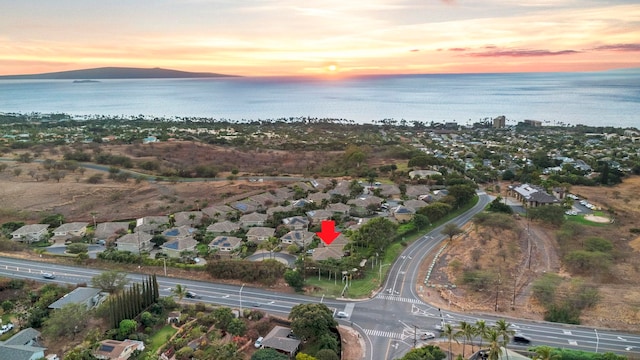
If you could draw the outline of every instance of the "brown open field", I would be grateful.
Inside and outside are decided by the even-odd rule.
[[[482,247],[482,267],[486,269],[501,270],[503,282],[493,291],[479,293],[459,287],[452,289],[441,288],[431,289],[425,288],[421,293],[426,301],[438,303],[441,307],[459,310],[494,313],[497,303],[499,315],[542,320],[544,309],[531,298],[531,282],[546,272],[555,272],[566,278],[579,278],[588,283],[597,285],[601,296],[599,304],[594,308],[583,311],[581,321],[582,325],[638,331],[640,325],[640,237],[630,232],[630,228],[640,228],[640,177],[633,177],[614,187],[572,187],[571,192],[602,208],[605,215],[615,218],[614,223],[603,226],[589,226],[587,236],[595,236],[607,239],[614,243],[620,257],[612,268],[609,275],[596,278],[586,276],[580,277],[570,274],[561,266],[555,234],[557,229],[537,223],[530,223],[532,250],[532,259],[530,268],[526,260],[527,247],[526,220],[518,219],[520,234],[508,231],[487,235],[483,228],[477,230],[470,224],[466,229],[467,233],[456,239],[443,253],[437,263],[433,283],[441,285],[458,283],[460,273],[450,264],[471,264],[474,251],[483,236],[490,239]],[[506,248],[509,255],[502,261],[500,250]],[[428,259],[423,267],[425,275],[432,259]]]

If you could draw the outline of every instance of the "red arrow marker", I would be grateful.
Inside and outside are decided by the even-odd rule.
[[[321,223],[321,232],[316,233],[326,245],[330,245],[340,234],[339,232],[335,232],[335,222],[332,220],[323,220]]]

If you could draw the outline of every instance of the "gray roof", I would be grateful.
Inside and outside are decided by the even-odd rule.
[[[49,224],[32,224],[28,225],[25,225],[11,233],[12,236],[18,235],[20,236],[32,234],[41,232],[42,230],[46,230],[49,226]]]
[[[206,231],[216,233],[227,233],[241,229],[240,228],[240,224],[236,223],[224,220],[226,221],[219,222],[209,225],[206,229]]]
[[[116,243],[123,244],[132,244],[145,243],[150,241],[154,237],[153,236],[147,233],[143,232],[137,232],[135,233],[131,233],[124,235],[116,240]]]
[[[4,342],[4,345],[32,345],[32,342],[36,340],[40,337],[41,333],[33,328],[29,327],[20,331]]]
[[[266,348],[270,348],[286,352],[287,353],[293,354],[297,351],[300,344],[300,340],[289,338],[286,336],[290,334],[291,329],[280,326],[275,326],[263,339],[262,346]]]
[[[101,290],[99,289],[87,287],[79,287],[67,294],[50,305],[49,306],[50,309],[59,309],[69,304],[87,303],[89,299],[90,299],[99,294],[100,294]]]
[[[76,231],[81,230],[90,224],[86,222],[70,222],[72,223],[67,223],[63,224],[58,227],[53,231],[54,233],[59,232],[65,232]]]
[[[241,241],[242,241],[240,238],[231,236],[218,236],[212,240],[209,244],[210,247],[223,248],[234,248],[240,245]]]
[[[45,348],[29,346],[21,345],[12,345],[0,344],[0,359],[23,360],[31,360],[35,354],[40,352],[44,355]]]

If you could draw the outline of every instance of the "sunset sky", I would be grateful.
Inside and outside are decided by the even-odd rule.
[[[416,73],[522,72],[535,71],[585,71],[640,67],[640,5],[637,0],[333,0],[115,0],[104,1],[72,0],[39,1],[28,0],[0,0],[0,75],[50,72],[108,66],[159,67],[190,71],[201,71],[251,76],[292,75],[329,75]]]

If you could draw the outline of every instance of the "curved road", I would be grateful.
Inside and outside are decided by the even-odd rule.
[[[336,311],[345,311],[350,317],[337,320],[343,325],[351,326],[358,330],[366,345],[363,359],[375,360],[400,358],[416,343],[424,343],[414,336],[425,330],[432,331],[442,320],[452,323],[463,321],[473,322],[482,318],[490,325],[500,318],[487,315],[477,315],[443,311],[421,301],[413,285],[424,279],[417,279],[420,263],[425,256],[439,246],[444,238],[441,225],[410,245],[391,267],[382,291],[373,298],[364,301],[334,300],[294,294],[284,294],[247,286],[236,286],[158,276],[162,296],[170,296],[170,289],[180,284],[201,295],[200,301],[239,308],[259,308],[267,312],[285,315],[297,304],[322,302]],[[553,323],[516,320],[513,328],[531,337],[533,345],[541,345],[604,352],[608,351],[638,357],[640,353],[640,335],[607,330],[596,331],[590,328]],[[101,272],[100,270],[0,257],[0,276],[28,278],[46,282],[50,281],[65,284],[90,283],[92,277]],[[480,201],[472,209],[451,221],[462,226],[484,208],[491,198],[480,192]],[[140,281],[145,275],[130,273],[129,277],[132,282]],[[43,272],[55,273],[57,279],[51,280],[42,279]]]

